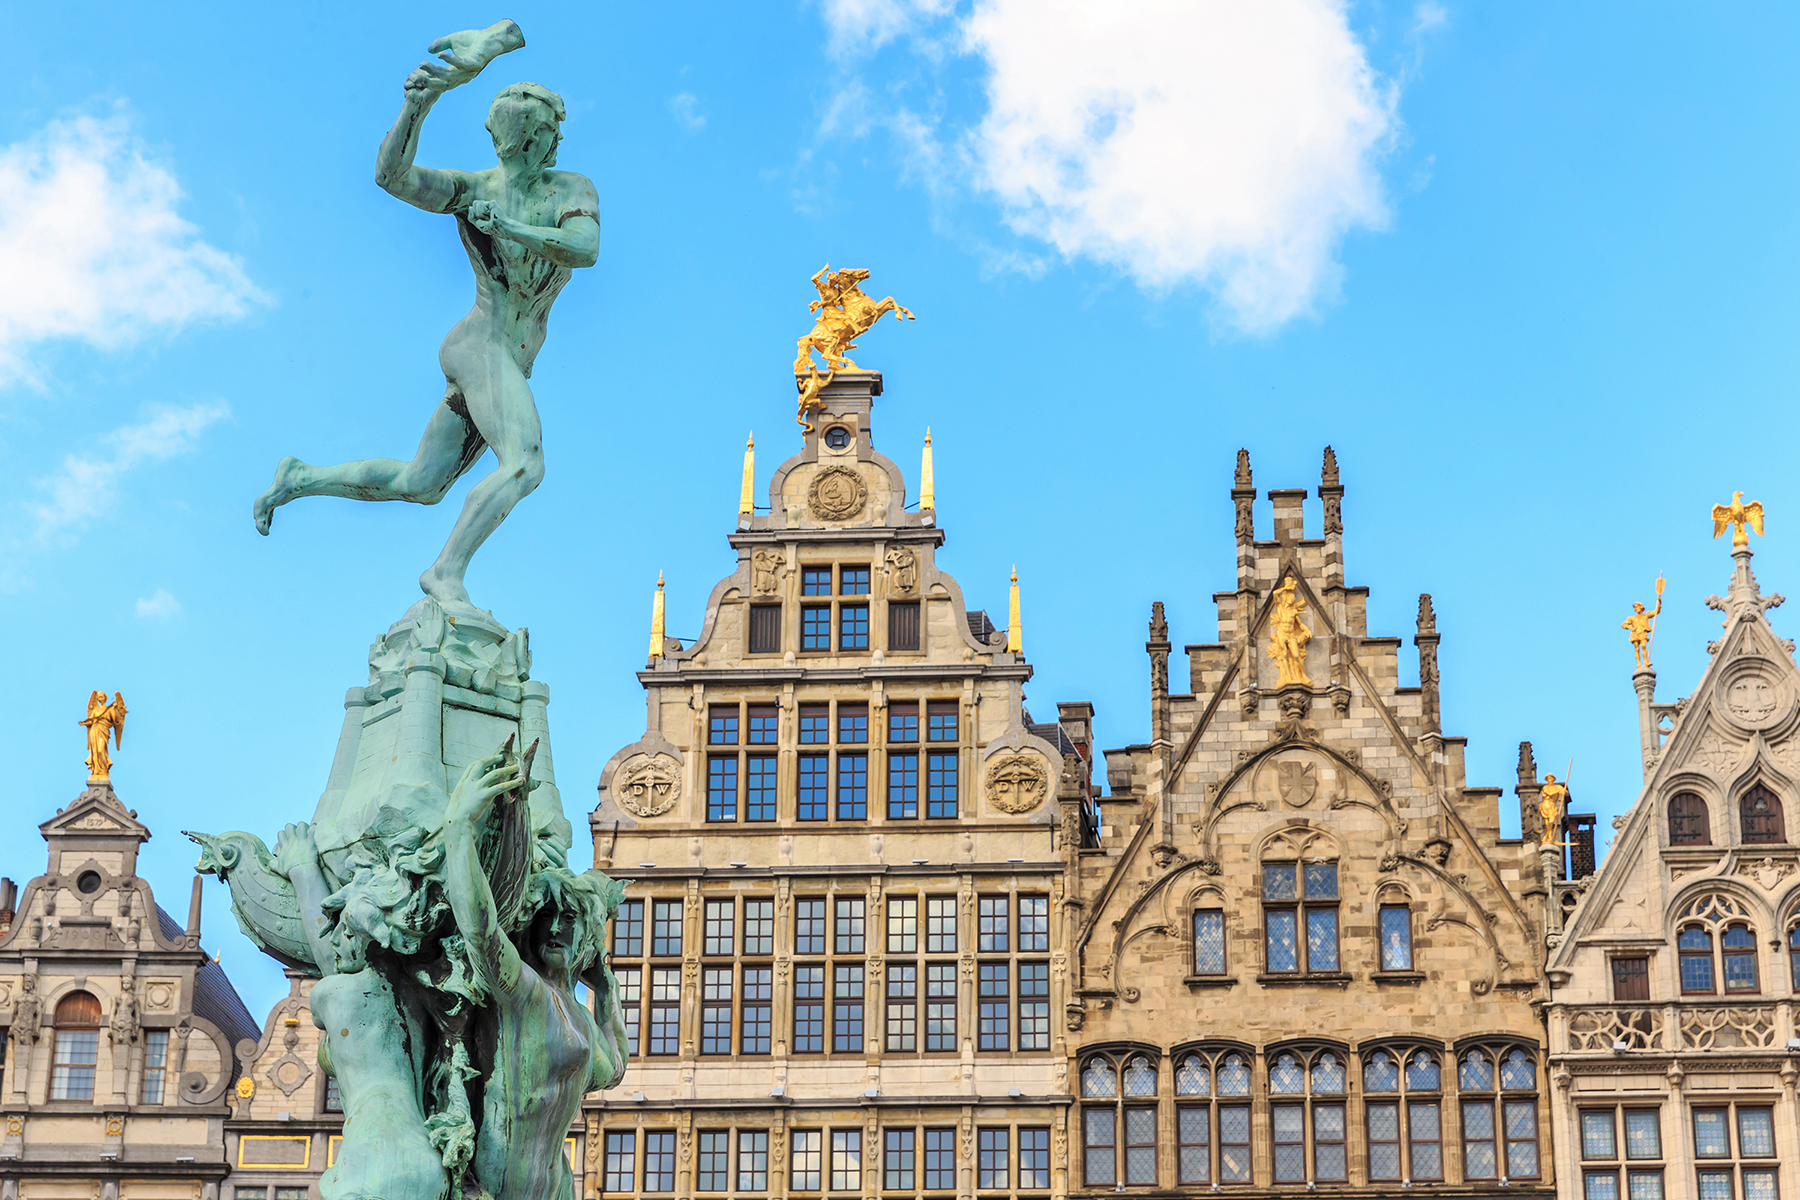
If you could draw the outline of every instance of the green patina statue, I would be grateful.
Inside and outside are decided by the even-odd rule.
[[[606,952],[606,931],[624,888],[600,872],[569,869],[573,832],[562,812],[549,754],[546,685],[531,678],[528,636],[468,603],[462,580],[471,555],[541,476],[538,422],[526,378],[543,340],[548,309],[574,267],[594,262],[598,230],[592,186],[580,176],[552,171],[563,103],[535,83],[504,88],[488,117],[501,165],[481,173],[431,171],[412,165],[421,120],[441,92],[470,80],[494,57],[524,45],[512,21],[434,41],[441,61],[425,63],[407,79],[402,115],[382,145],[377,182],[418,206],[455,215],[478,280],[477,308],[446,339],[441,358],[450,389],[412,463],[379,460],[317,468],[286,458],[255,512],[265,534],[275,507],[306,494],[435,502],[488,446],[500,467],[474,489],[443,554],[421,581],[427,595],[370,647],[368,684],[351,689],[331,776],[311,822],[287,825],[272,851],[253,833],[188,834],[203,847],[198,869],[226,881],[240,928],[276,960],[319,977],[310,999],[323,1068],[337,1079],[346,1121],[337,1159],[320,1180],[321,1200],[573,1200],[564,1144],[584,1093],[615,1085],[625,1070],[628,1037]]]
[[[468,601],[463,579],[473,554],[542,478],[541,426],[527,378],[545,339],[549,311],[575,268],[592,266],[598,257],[598,200],[589,179],[554,169],[565,107],[559,96],[535,83],[512,84],[496,96],[487,120],[499,165],[478,172],[432,169],[414,164],[422,123],[440,94],[470,81],[494,58],[525,45],[519,26],[506,20],[487,29],[454,34],[431,43],[442,61],[424,63],[406,79],[402,112],[379,148],[376,183],[399,199],[431,212],[453,214],[478,283],[475,307],[447,336],[439,352],[447,390],[410,462],[379,458],[323,467],[284,457],[269,488],[254,504],[257,530],[269,534],[275,509],[300,497],[317,495],[436,504],[489,448],[498,460],[493,471],[472,489],[441,555],[419,580],[423,591],[439,601]]]

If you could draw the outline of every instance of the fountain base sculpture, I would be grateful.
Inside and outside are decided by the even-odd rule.
[[[604,955],[606,928],[623,888],[600,872],[569,870],[572,828],[562,813],[550,751],[546,685],[531,678],[528,633],[508,630],[484,610],[425,598],[370,646],[368,684],[350,690],[333,767],[312,822],[284,828],[272,851],[253,833],[188,834],[204,848],[199,867],[229,884],[235,916],[246,935],[283,964],[324,977],[313,991],[314,1022],[323,1030],[321,1066],[337,1078],[347,1121],[337,1162],[320,1181],[323,1200],[435,1200],[468,1194],[570,1197],[562,1144],[584,1092],[614,1085],[624,1069],[627,1043],[616,987]],[[587,984],[593,1008],[576,998],[575,983]]]

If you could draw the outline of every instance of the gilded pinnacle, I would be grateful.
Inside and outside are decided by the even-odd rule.
[[[747,439],[743,465],[739,510],[740,515],[752,515],[754,511],[754,480],[755,476],[754,457],[754,438],[753,430]]]
[[[921,511],[935,511],[935,497],[932,440],[930,429],[928,426],[925,437],[921,460],[920,487],[920,496],[919,507]]]
[[[1734,526],[1732,544],[1734,548],[1747,547],[1749,543],[1746,525],[1760,536],[1764,534],[1764,512],[1762,504],[1756,501],[1743,503],[1743,491],[1734,491],[1730,504],[1715,504],[1711,511],[1714,527],[1714,538],[1720,536],[1728,525]]]
[[[1012,568],[1009,599],[1009,613],[1007,633],[1007,650],[1015,654],[1022,653],[1022,634],[1019,591],[1016,564]]]
[[[653,602],[649,648],[649,657],[652,661],[663,657],[665,640],[665,604],[663,575],[660,569]]]

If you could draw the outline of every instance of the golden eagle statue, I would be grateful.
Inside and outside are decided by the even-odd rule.
[[[1764,533],[1764,511],[1761,502],[1753,501],[1747,504],[1742,501],[1743,491],[1734,491],[1731,504],[1715,504],[1711,511],[1714,527],[1714,538],[1720,536],[1728,525],[1735,526],[1732,542],[1733,547],[1747,546],[1749,542],[1746,525],[1760,536]]]

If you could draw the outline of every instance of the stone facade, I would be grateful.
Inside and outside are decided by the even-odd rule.
[[[343,1120],[334,1083],[319,1064],[320,1029],[314,1024],[308,996],[316,979],[301,972],[289,970],[290,994],[270,1011],[259,1037],[239,1043],[236,1051],[242,1074],[231,1096],[233,1114],[224,1127],[226,1160],[230,1167],[231,1200],[303,1200],[317,1196],[317,1178],[335,1161]]]
[[[859,1196],[1064,1194],[1068,1101],[1063,891],[1088,804],[1088,706],[1065,705],[1061,724],[1033,725],[1021,690],[1033,669],[938,563],[944,536],[932,508],[911,512],[901,469],[874,449],[870,414],[882,377],[839,371],[801,451],[773,473],[768,514],[743,513],[731,538],[738,567],[712,589],[698,640],[655,657],[638,678],[647,691],[647,731],[607,763],[592,821],[597,866],[636,880],[614,933],[613,963],[628,1001],[637,1045],[623,1084],[588,1104],[583,1157],[583,1195]]]
[[[1540,1015],[1544,888],[1536,848],[1499,835],[1498,791],[1464,783],[1464,741],[1440,730],[1435,614],[1422,595],[1416,635],[1421,686],[1400,685],[1399,639],[1367,632],[1367,589],[1346,582],[1341,481],[1329,448],[1322,481],[1323,536],[1305,536],[1302,489],[1272,491],[1274,536],[1257,538],[1249,456],[1240,453],[1233,495],[1237,538],[1235,588],[1216,594],[1218,640],[1187,646],[1190,691],[1170,693],[1170,631],[1160,602],[1149,625],[1149,742],[1108,752],[1099,844],[1068,857],[1061,908],[1072,979],[1065,1017],[1075,1092],[1068,1166],[1071,1193],[1227,1189],[1254,1196],[1314,1189],[1358,1195],[1465,1195],[1502,1184],[1510,1194],[1554,1195]],[[1303,661],[1303,681],[1283,682],[1270,643],[1279,636]],[[1283,630],[1282,592],[1291,579],[1301,631]]]
[[[1765,616],[1781,597],[1761,594],[1750,567],[1751,550],[1739,547],[1727,595],[1706,601],[1725,614],[1723,636],[1708,647],[1711,659],[1691,694],[1672,703],[1656,703],[1654,670],[1636,672],[1646,784],[1631,811],[1617,819],[1616,846],[1597,874],[1556,885],[1557,902],[1551,906],[1548,1016],[1556,1116],[1556,1150],[1570,1180],[1567,1195],[1764,1198],[1800,1194],[1800,1110],[1795,1103],[1796,995],[1800,981],[1800,877],[1790,808],[1800,787],[1800,668]]]
[[[91,783],[77,799],[39,827],[50,847],[45,873],[27,883],[8,926],[0,929],[0,1025],[6,1026],[4,1072],[0,1079],[0,1193],[4,1200],[215,1200],[226,1169],[223,1128],[236,1072],[235,1046],[256,1032],[253,1020],[218,964],[201,949],[198,877],[185,927],[159,907],[146,881],[134,873],[140,846],[152,836],[105,783]]]

